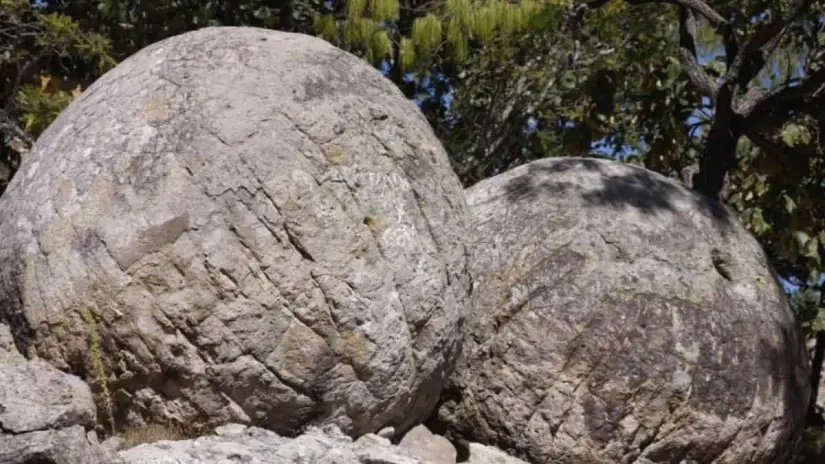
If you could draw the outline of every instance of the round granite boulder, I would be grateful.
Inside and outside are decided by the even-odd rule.
[[[445,428],[452,438],[498,445],[534,463],[778,463],[804,421],[809,389],[803,338],[785,296],[758,243],[725,208],[664,177],[641,168],[595,159],[559,158],[536,161],[481,182],[466,191],[478,238],[474,253],[474,311],[468,318],[468,337],[464,351],[431,426]]]
[[[309,425],[335,424],[354,436],[392,425],[400,434],[430,412],[457,355],[470,286],[466,246],[469,218],[461,186],[440,143],[415,105],[369,64],[317,38],[262,29],[209,27],[161,41],[140,51],[100,78],[66,109],[37,142],[0,201],[0,320],[8,321],[20,351],[82,376],[97,388],[99,373],[104,370],[118,425],[175,422],[200,428],[230,422],[247,423],[290,435]]]

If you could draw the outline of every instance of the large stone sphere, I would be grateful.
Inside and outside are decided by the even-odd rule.
[[[88,88],[42,135],[0,201],[0,318],[11,324],[17,346],[28,356],[39,356],[60,368],[82,376],[102,394],[101,383],[107,385],[118,427],[169,421],[199,428],[233,421],[265,427],[283,434],[296,434],[305,426],[334,423],[354,436],[392,425],[401,433],[429,413],[456,358],[470,281],[464,240],[470,225],[461,187],[444,151],[422,114],[393,84],[365,62],[315,37],[260,29],[220,27],[203,29],[164,40],[137,52]]]

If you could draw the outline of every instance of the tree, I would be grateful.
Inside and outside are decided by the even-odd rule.
[[[107,0],[52,0],[47,2],[46,11],[72,16],[82,27],[105,35],[112,43],[113,54],[119,61],[151,44],[168,37],[207,26],[251,26],[298,32],[310,32],[313,18],[323,3],[319,0],[246,0],[238,1],[216,0],[161,0],[139,1]]]
[[[108,54],[109,40],[100,34],[86,32],[71,18],[65,15],[45,12],[24,0],[0,0],[0,103],[0,171],[9,171],[0,173],[0,194],[18,165],[21,157],[30,148],[38,133],[46,127],[78,92],[76,77],[89,71],[95,77],[115,64]]]
[[[632,152],[650,168],[666,174],[677,174],[692,161],[684,157],[671,156],[666,159],[653,153],[666,152],[659,147],[666,141],[684,143],[688,138],[684,122],[702,99],[679,81],[679,70],[675,46],[668,46],[670,31],[667,25],[667,14],[660,8],[648,15],[640,15],[617,1],[595,21],[589,21],[572,33],[562,24],[566,9],[556,10],[559,25],[554,29],[531,32],[505,40],[501,38],[474,52],[472,57],[464,63],[460,76],[452,79],[454,98],[447,133],[441,134],[465,183],[469,184],[507,168],[536,158],[565,155],[622,156]],[[638,58],[644,55],[667,65],[656,67]]]

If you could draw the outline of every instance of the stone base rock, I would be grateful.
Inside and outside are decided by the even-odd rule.
[[[120,455],[128,464],[195,464],[229,462],[246,462],[260,464],[455,464],[455,449],[441,437],[433,435],[422,425],[409,431],[410,438],[404,438],[399,446],[393,446],[389,440],[374,434],[367,434],[354,441],[334,426],[319,428],[310,427],[302,436],[290,439],[263,429],[236,424],[218,427],[214,434],[192,440],[156,442],[121,451]],[[471,464],[522,464],[519,460],[508,457],[500,451],[473,443],[471,450]]]
[[[60,464],[116,464],[121,462],[117,455],[89,439],[87,432],[95,426],[96,410],[90,388],[79,378],[63,373],[41,360],[27,361],[11,347],[6,346],[7,359],[0,358],[0,464],[28,464],[37,463]],[[0,323],[0,337],[8,329]]]

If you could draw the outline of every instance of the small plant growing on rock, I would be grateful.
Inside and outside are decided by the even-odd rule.
[[[111,435],[115,433],[115,428],[112,399],[108,386],[108,377],[101,349],[101,340],[100,335],[97,329],[97,324],[93,312],[88,308],[84,308],[81,312],[87,330],[89,346],[89,353],[96,378],[96,382],[100,390],[100,398],[102,402]]]

